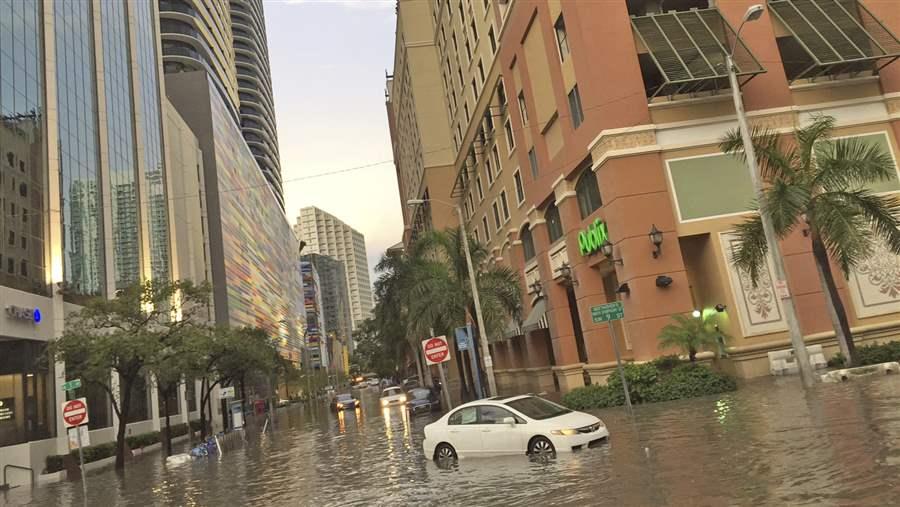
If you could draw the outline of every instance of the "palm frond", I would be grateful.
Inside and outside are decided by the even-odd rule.
[[[818,196],[813,200],[808,214],[813,232],[821,238],[831,258],[836,260],[845,274],[849,273],[850,268],[870,256],[872,249],[872,239],[874,235],[869,225],[869,220],[860,208],[846,198],[846,194],[834,193],[826,193]]]
[[[859,190],[846,192],[834,192],[829,194],[845,201],[849,205],[855,207],[865,218],[868,222],[869,228],[875,236],[885,243],[893,253],[900,255],[900,204],[900,198],[894,195],[882,196],[867,190]]]
[[[737,237],[737,246],[733,252],[732,261],[739,270],[746,272],[755,287],[766,263],[768,248],[760,215],[755,215],[746,219],[735,226],[734,233]]]
[[[804,213],[811,197],[809,187],[802,185],[796,185],[784,179],[777,179],[763,193],[762,210],[770,219],[776,234],[780,237],[788,235]]]
[[[799,147],[799,156],[800,162],[804,168],[811,167],[813,156],[819,142],[829,137],[835,126],[835,118],[825,115],[815,115],[810,125],[796,130],[795,133]]]
[[[867,142],[859,138],[847,138],[819,142],[816,151],[816,163],[818,167],[818,173],[814,183],[828,191],[840,191],[864,188],[876,182],[885,181],[896,177],[897,172],[892,156],[876,144]]]
[[[760,174],[765,180],[774,180],[780,178],[790,178],[795,172],[795,161],[794,150],[790,149],[786,151],[782,150],[782,141],[779,134],[771,129],[757,126],[751,128],[751,135],[757,158]],[[737,157],[746,164],[746,155],[742,138],[738,130],[734,129],[726,133],[719,145],[722,151]]]

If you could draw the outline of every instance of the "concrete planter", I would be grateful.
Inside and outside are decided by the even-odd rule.
[[[859,367],[835,370],[822,375],[821,378],[822,382],[835,383],[843,382],[857,378],[866,377],[874,375],[883,375],[896,374],[900,373],[900,363],[896,362],[887,362],[878,364]]]
[[[63,481],[67,478],[67,473],[64,469],[55,473],[41,474],[37,476],[36,481],[38,486],[50,484]]]

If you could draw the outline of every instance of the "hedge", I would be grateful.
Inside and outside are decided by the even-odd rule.
[[[100,460],[108,457],[115,456],[116,446],[115,441],[91,446],[83,447],[84,462],[88,463]],[[161,441],[161,433],[156,431],[126,437],[126,443],[130,449],[135,449],[148,446],[157,443]],[[48,455],[45,462],[46,468],[46,473],[53,473],[64,469],[64,455]],[[188,424],[179,424],[172,426],[172,437],[174,438],[188,433]],[[68,453],[77,461],[78,459],[78,450],[77,449]]]
[[[723,393],[736,390],[737,386],[733,378],[715,371],[703,365],[675,361],[670,358],[662,358],[651,363],[623,365],[632,403],[636,404],[666,401]],[[575,389],[565,395],[562,400],[564,405],[575,410],[602,408],[624,405],[625,399],[620,376],[614,371],[605,385],[592,385]]]
[[[856,366],[864,366],[889,362],[900,362],[900,341],[892,341],[881,344],[873,344],[860,346],[856,347]],[[845,360],[842,354],[838,353],[832,359],[828,361],[828,365],[832,367],[845,367]]]

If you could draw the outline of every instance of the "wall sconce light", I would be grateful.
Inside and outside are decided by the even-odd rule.
[[[560,275],[561,281],[562,284],[571,287],[578,285],[578,282],[574,278],[571,266],[567,262],[563,262],[556,270]]]
[[[529,293],[535,294],[537,298],[538,297],[541,297],[542,293],[542,286],[541,282],[538,280],[528,286],[529,290]]]
[[[714,308],[715,308],[716,312],[721,313],[725,312],[727,306],[724,304],[719,303],[721,304],[716,304]]]
[[[658,258],[661,254],[661,246],[663,242],[663,233],[653,224],[650,231],[648,235],[651,242],[654,245],[655,249],[652,254],[654,258]]]
[[[614,258],[613,244],[606,240],[601,246],[601,250],[603,254],[611,263],[620,265],[624,265],[623,260]]]
[[[665,275],[661,275],[656,278],[655,282],[656,286],[662,288],[666,288],[672,284],[674,280],[670,277]]]
[[[630,295],[630,288],[627,282],[622,284],[621,284],[616,291],[617,294]]]
[[[702,314],[701,314],[700,310],[695,309],[695,310],[692,311],[692,317],[696,318],[700,318]]]

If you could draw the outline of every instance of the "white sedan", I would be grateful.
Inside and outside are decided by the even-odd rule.
[[[380,402],[382,407],[386,407],[396,405],[403,405],[407,402],[407,397],[402,388],[394,386],[395,387],[389,387],[383,390],[381,395]]]
[[[450,412],[437,421],[424,427],[425,439],[423,443],[425,455],[438,460],[450,459],[459,457],[525,453],[538,456],[579,449],[609,438],[609,433],[603,421],[593,415],[574,411],[535,396],[524,395],[504,398],[498,397],[467,403]]]

